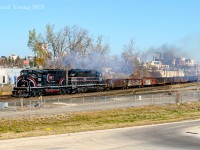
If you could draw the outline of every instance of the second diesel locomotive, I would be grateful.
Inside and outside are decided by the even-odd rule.
[[[102,73],[96,70],[82,69],[72,69],[67,71],[58,69],[26,69],[21,71],[20,75],[17,79],[15,86],[12,92],[12,96],[17,97],[26,97],[37,96],[55,93],[59,94],[87,92],[89,90],[97,91],[101,91],[119,88],[122,89],[137,87],[150,86],[162,85],[169,84],[174,84],[192,82],[198,82],[198,76],[172,77],[146,78],[140,79],[130,78],[124,79],[120,78],[108,79],[104,79]]]

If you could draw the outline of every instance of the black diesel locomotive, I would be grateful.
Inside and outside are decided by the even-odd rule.
[[[46,69],[42,70],[36,69],[38,70],[25,69],[27,70],[23,70],[20,72],[20,76],[17,79],[15,86],[13,89],[12,94],[14,96],[22,96],[27,97],[31,96],[44,95],[45,93],[60,92],[62,92],[64,88],[65,90],[66,84],[66,72],[63,70],[54,70]]]
[[[12,92],[12,96],[17,97],[27,97],[44,95],[56,93],[59,94],[73,93],[77,93],[86,92],[90,90],[97,91],[101,91],[119,88],[122,89],[132,88],[136,87],[151,86],[171,84],[185,83],[190,82],[198,82],[198,76],[173,77],[153,78],[154,77],[139,79],[132,78],[122,79],[123,78],[105,79],[103,78],[102,73],[96,70],[78,69],[72,69],[68,71],[57,69],[26,69],[21,71],[20,75],[17,79],[16,84]]]
[[[85,92],[90,89],[94,89],[98,91],[103,90],[105,86],[102,76],[102,75],[103,74],[98,71],[94,70],[78,69],[72,69],[67,72],[65,70],[53,69],[35,69],[37,70],[31,69],[26,69],[21,71],[14,88],[13,87],[12,96],[17,97],[21,96],[24,97],[37,96],[56,93],[63,94],[70,93],[74,93]]]

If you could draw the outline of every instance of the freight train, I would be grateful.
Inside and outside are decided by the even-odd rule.
[[[133,78],[129,78],[123,79],[125,78],[104,79],[102,73],[96,70],[82,69],[72,69],[67,71],[59,69],[25,69],[20,72],[20,76],[18,77],[14,88],[13,87],[12,96],[15,97],[31,97],[44,95],[51,94],[59,94],[76,93],[80,93],[90,91],[102,91],[114,89],[123,89],[140,87],[149,86],[154,86],[161,85],[174,84],[192,82],[198,82],[198,76],[172,77],[160,77],[158,78],[148,77],[140,79]]]

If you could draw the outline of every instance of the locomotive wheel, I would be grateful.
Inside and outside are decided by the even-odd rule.
[[[81,88],[77,88],[76,93],[78,94],[82,92],[82,89]]]
[[[32,95],[34,98],[37,94],[37,92],[35,91],[34,92],[33,90]]]
[[[64,89],[62,90],[63,94],[66,94],[66,92],[67,94],[66,89]]]
[[[96,90],[98,93],[100,91],[99,87],[97,87]]]
[[[41,92],[40,90],[38,93],[38,96],[42,96],[43,94],[42,90]]]
[[[61,88],[59,93],[62,95],[63,93],[62,89]]]
[[[63,94],[61,95],[66,94],[66,90],[64,89],[60,89],[60,94]]]
[[[77,92],[77,89],[73,89],[71,93],[74,94],[78,93]]]
[[[83,93],[84,91],[83,86],[82,88],[78,88],[78,93]]]
[[[108,86],[106,89],[105,87],[105,91],[110,91],[110,88]]]
[[[83,92],[87,92],[87,88],[85,87],[83,87]]]
[[[104,90],[103,87],[97,87],[96,91],[99,92],[103,91]]]

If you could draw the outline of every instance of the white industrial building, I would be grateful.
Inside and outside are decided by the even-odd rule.
[[[18,76],[20,75],[20,71],[23,69],[20,68],[0,68],[0,84],[2,85],[9,84],[14,85],[16,81]]]
[[[183,70],[179,69],[176,70],[159,70],[159,71],[161,75],[161,77],[171,77],[182,76],[182,77],[186,75],[184,74]]]

